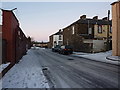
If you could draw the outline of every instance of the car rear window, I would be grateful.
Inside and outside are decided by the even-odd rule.
[[[72,49],[72,47],[71,46],[67,46],[64,48],[68,49]]]

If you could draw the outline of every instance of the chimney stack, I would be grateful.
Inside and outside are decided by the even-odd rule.
[[[98,16],[94,16],[93,18],[94,20],[98,20]]]
[[[101,19],[103,20],[108,20],[108,17],[104,17],[104,18]]]
[[[60,30],[59,28],[59,32],[62,32],[61,28]]]
[[[86,15],[82,15],[81,17],[80,15],[80,19],[86,19]]]

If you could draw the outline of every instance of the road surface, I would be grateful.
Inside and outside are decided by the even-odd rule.
[[[36,55],[37,56],[40,63],[41,68],[43,68],[43,71],[45,75],[49,82],[49,84],[51,87],[60,88],[118,88],[118,66],[104,63],[95,61],[93,61],[81,58],[71,56],[63,55],[53,52],[49,49],[33,49],[33,51]],[[98,59],[100,59],[99,57]]]

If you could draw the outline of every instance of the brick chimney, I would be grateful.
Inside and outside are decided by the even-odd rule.
[[[104,18],[101,19],[103,20],[108,20],[108,17],[104,17]]]
[[[59,28],[59,32],[62,32],[61,28],[60,30]]]
[[[98,20],[98,16],[94,16],[93,18],[94,20]]]
[[[80,19],[86,19],[86,15],[82,15],[81,17],[80,15]]]

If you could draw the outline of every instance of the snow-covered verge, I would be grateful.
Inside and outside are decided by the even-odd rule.
[[[46,49],[44,48],[40,48],[42,47],[33,46],[35,47],[31,47],[31,49]]]
[[[5,63],[7,64],[1,64],[0,67],[0,73],[8,66],[9,66],[10,63]]]
[[[14,65],[5,75],[0,81],[1,82],[2,80],[2,88],[49,88],[48,82],[47,81],[44,75],[40,66],[40,63],[37,56],[34,54],[32,49],[28,51],[27,54],[28,55],[26,55],[21,59],[19,63]]]
[[[106,59],[106,57],[108,57],[112,55],[112,51],[106,51],[108,52],[103,52],[92,54],[87,53],[89,54],[85,53],[79,52],[76,53],[75,51],[72,55],[72,56],[76,56],[86,58],[92,60],[103,62],[117,65],[120,63],[118,61],[110,60]]]

